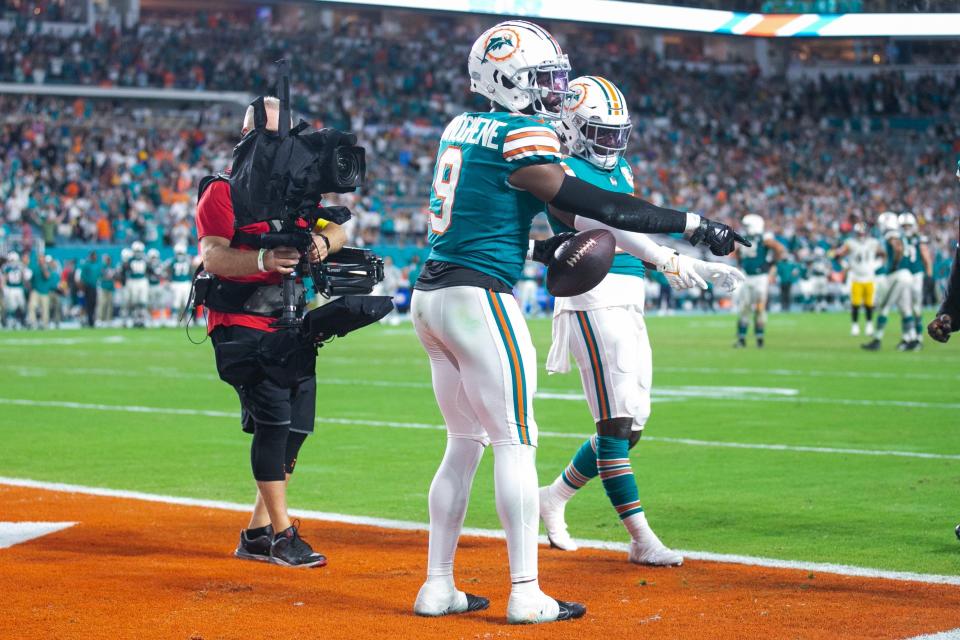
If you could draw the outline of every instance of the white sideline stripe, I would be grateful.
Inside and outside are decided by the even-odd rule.
[[[936,633],[926,634],[909,638],[906,640],[960,640],[960,628],[954,629]]]
[[[677,550],[687,558],[697,560],[784,569],[791,569],[840,575],[960,586],[960,576],[954,576],[893,571],[837,564],[786,560],[730,554]],[[242,512],[250,512],[250,505],[224,501],[170,496],[134,491],[112,489],[0,476],[0,485],[12,486],[87,495],[138,500],[150,502]],[[312,510],[294,509],[290,514],[301,518],[355,525],[413,531],[428,531],[426,523],[333,513]],[[623,552],[628,552],[629,544],[596,540],[576,539],[577,543],[582,547]],[[500,539],[505,538],[503,531],[475,528],[464,528],[463,535],[485,538]],[[539,536],[540,544],[548,544],[547,536]]]
[[[821,447],[759,443],[746,443],[652,436],[648,436],[643,440],[658,442],[696,446],[830,454],[879,456],[888,456],[927,459],[960,460],[960,454],[951,454],[887,450]],[[239,413],[229,411],[113,405],[59,401],[41,401],[22,399],[0,398],[0,405],[44,407],[168,415],[198,416],[239,419]],[[322,424],[331,424],[441,431],[447,428],[443,425],[425,423],[322,417],[317,417],[316,422]],[[552,438],[564,438],[582,440],[591,435],[578,433],[541,431],[540,435]]]
[[[692,373],[726,375],[732,374],[741,375],[756,375],[760,376],[769,375],[782,376],[823,377],[890,379],[933,380],[960,379],[960,375],[950,375],[932,374],[917,372],[905,372],[901,373],[889,372],[837,370],[812,370],[732,368],[726,369],[706,367],[683,367],[657,366],[655,372],[674,373]]]

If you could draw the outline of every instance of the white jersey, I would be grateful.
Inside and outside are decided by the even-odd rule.
[[[853,281],[862,282],[874,280],[879,263],[877,256],[880,251],[880,245],[878,239],[871,237],[849,237],[844,244],[847,249],[846,260],[849,265],[850,274]]]

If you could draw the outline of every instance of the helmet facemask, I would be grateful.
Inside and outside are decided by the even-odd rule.
[[[574,127],[578,133],[578,144],[574,144],[574,153],[583,155],[584,159],[597,167],[608,171],[615,168],[626,151],[632,129],[632,123],[614,124],[605,124],[595,121],[589,121],[576,114],[573,119]]]
[[[518,70],[518,72],[508,81],[529,96],[529,108],[534,114],[547,119],[562,119],[565,114],[565,105],[572,93],[568,88],[570,66],[566,55],[562,55],[557,60]]]

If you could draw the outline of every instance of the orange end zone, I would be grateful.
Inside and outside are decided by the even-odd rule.
[[[902,638],[960,627],[960,588],[956,587],[694,561],[678,569],[649,569],[629,565],[621,553],[592,550],[565,553],[541,548],[541,581],[548,594],[587,603],[588,616],[580,621],[524,629],[504,624],[508,579],[503,541],[464,538],[458,558],[459,587],[491,598],[489,611],[440,619],[417,618],[410,608],[423,578],[427,538],[425,533],[309,521],[301,527],[305,538],[329,557],[329,567],[312,570],[295,570],[233,559],[231,554],[246,516],[236,512],[0,486],[0,521],[77,521],[75,526],[0,551],[0,578],[6,586],[0,620],[0,638],[178,638],[189,640],[280,638],[371,638],[623,638]]]

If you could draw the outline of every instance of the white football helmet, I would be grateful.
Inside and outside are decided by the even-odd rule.
[[[148,258],[152,260],[156,260],[160,258],[160,252],[159,250],[155,248],[151,248],[147,253]]]
[[[745,233],[749,235],[762,235],[764,232],[765,224],[764,220],[760,215],[751,213],[744,216],[741,221],[744,228]]]
[[[143,253],[145,249],[145,245],[140,241],[134,241],[131,246],[133,252],[138,255]]]
[[[902,212],[898,218],[898,222],[901,228],[909,235],[916,233],[918,227],[918,223],[915,215],[911,212]]]
[[[131,259],[133,255],[133,251],[128,248],[123,248],[121,251],[121,261],[125,262]]]
[[[877,220],[877,225],[882,232],[895,231],[899,230],[900,226],[897,214],[891,211],[886,211],[881,213]]]
[[[187,245],[184,243],[177,243],[174,248],[174,253],[177,255],[183,255],[187,253]]]
[[[861,237],[866,236],[868,232],[866,224],[862,222],[856,222],[853,226],[854,233]]]
[[[615,168],[626,149],[632,127],[625,99],[621,91],[612,83],[604,78],[596,76],[580,76],[569,83],[571,94],[566,104],[564,117],[557,126],[558,133],[572,155],[580,157],[601,169],[609,171]]]
[[[481,34],[472,47],[468,59],[468,70],[471,82],[471,90],[512,111],[529,113],[552,119],[562,118],[565,99],[569,97],[568,83],[569,61],[554,38],[544,29],[532,23],[519,20],[510,20],[498,24]]]

